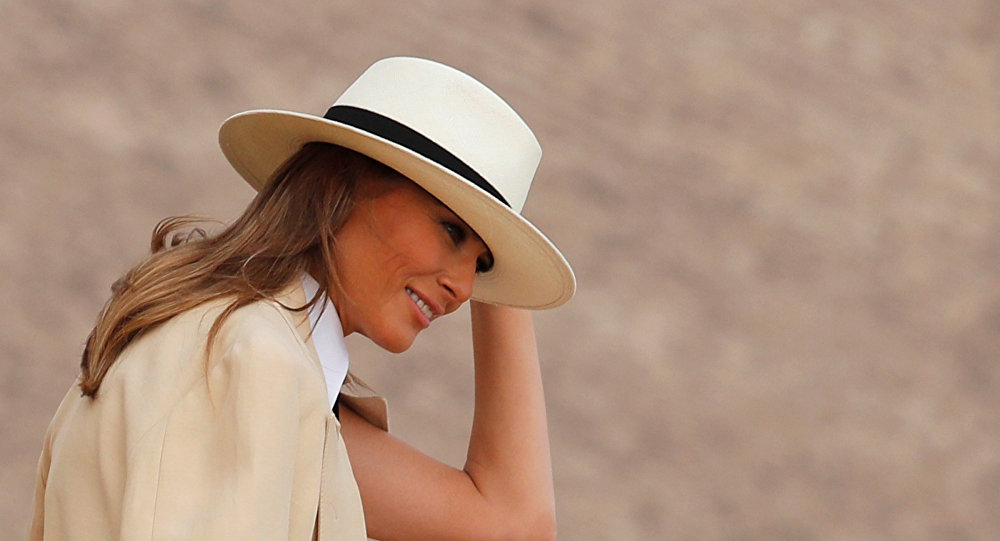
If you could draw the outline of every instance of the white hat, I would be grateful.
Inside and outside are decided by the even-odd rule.
[[[576,291],[573,271],[558,249],[520,214],[541,156],[541,148],[531,130],[507,103],[475,79],[453,68],[424,59],[399,57],[380,60],[363,73],[335,102],[323,117],[277,110],[252,110],[229,117],[220,128],[219,139],[223,152],[235,169],[256,189],[260,190],[277,168],[309,142],[328,142],[352,149],[385,164],[417,183],[463,219],[485,241],[495,260],[492,270],[475,277],[473,298],[484,302],[534,309],[554,308],[568,301]]]

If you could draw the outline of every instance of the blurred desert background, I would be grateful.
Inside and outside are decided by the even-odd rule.
[[[569,540],[639,539],[952,540],[1000,538],[1000,129],[1000,4],[994,0],[568,1],[245,1],[0,0],[0,488],[0,538],[20,539],[29,519],[35,464],[48,421],[76,374],[79,351],[113,280],[144,255],[153,226],[164,216],[192,213],[231,221],[253,195],[226,163],[216,144],[217,126],[229,115],[251,108],[280,108],[320,114],[373,60],[399,54],[434,58],[472,73],[507,99],[535,130],[546,152],[525,213],[560,246],[576,269],[580,293],[562,309],[536,314],[552,439],[560,537]],[[434,456],[460,467],[471,422],[472,376],[466,311],[432,328],[408,353],[394,357],[352,337],[352,367],[390,399],[393,432]]]

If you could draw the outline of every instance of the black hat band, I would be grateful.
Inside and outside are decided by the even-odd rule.
[[[329,108],[323,118],[348,125],[402,146],[446,168],[482,189],[509,208],[510,205],[497,189],[478,173],[455,155],[420,133],[392,119],[368,110],[346,105],[336,105]]]

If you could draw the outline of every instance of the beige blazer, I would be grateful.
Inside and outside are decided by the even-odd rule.
[[[77,387],[71,388],[59,407],[49,428],[39,463],[33,520],[29,532],[29,540],[309,540],[365,540],[366,536],[362,506],[337,419],[331,413],[320,362],[310,340],[307,313],[287,311],[277,303],[261,301],[235,311],[222,328],[207,359],[204,351],[208,330],[225,303],[217,301],[181,314],[133,341],[106,375],[96,399],[82,397]],[[386,402],[349,374],[340,401],[386,431]],[[306,298],[297,285],[278,298],[285,306],[301,306]]]

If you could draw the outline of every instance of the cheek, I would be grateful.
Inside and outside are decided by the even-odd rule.
[[[376,240],[370,243],[357,260],[348,264],[351,274],[350,278],[354,289],[363,295],[369,302],[393,296],[406,284],[407,280],[420,272],[421,262],[417,260],[417,254],[393,245]]]
[[[402,223],[397,217],[380,214],[367,223],[359,223],[357,228],[342,237],[342,254],[347,258],[344,262],[342,277],[346,288],[352,290],[352,296],[369,304],[380,304],[388,297],[394,296],[413,279],[435,274],[443,265],[449,247],[434,223],[425,217],[421,219],[413,218]]]
[[[440,266],[446,248],[441,241],[434,236],[435,231],[430,228],[422,228],[408,231],[404,234],[394,236],[385,246],[386,253],[384,263],[386,267],[402,274],[421,274],[435,271]]]
[[[392,295],[406,285],[406,280],[414,274],[414,262],[404,254],[398,253],[391,253],[380,261],[378,265],[371,274],[372,283],[373,287],[383,289],[387,295]]]

